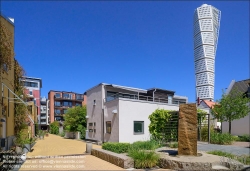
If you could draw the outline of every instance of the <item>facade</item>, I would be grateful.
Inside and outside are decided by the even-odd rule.
[[[194,17],[194,58],[195,66],[196,88],[196,98],[207,100],[214,100],[214,91],[215,69],[215,59],[217,47],[219,32],[220,20],[221,12],[217,9],[210,5],[204,4],[195,10]]]
[[[37,114],[39,110],[34,101],[31,101],[27,102],[28,106],[27,106],[29,113],[29,117],[27,117],[26,122],[28,126],[27,129],[28,131],[27,132],[31,138],[31,135],[34,136],[36,135],[35,128],[35,122],[33,121],[36,121],[38,116]]]
[[[35,106],[37,106],[37,116],[38,114],[37,120],[33,121],[36,122],[40,125],[40,107],[41,109],[40,103],[40,99],[42,84],[42,80],[41,78],[27,77],[23,77],[22,81],[23,83],[25,93],[27,96],[27,101],[34,101]]]
[[[40,125],[42,130],[47,130],[48,126],[48,119],[49,119],[48,115],[48,111],[47,106],[48,102],[46,98],[44,96],[42,99],[41,97],[40,104]]]
[[[179,110],[179,104],[188,102],[188,98],[181,96],[176,96],[174,91],[165,90],[156,88],[148,89],[148,90],[111,84],[102,83],[86,91],[87,101],[87,124],[86,139],[97,141],[106,142],[127,142],[131,143],[137,141],[141,141],[149,139],[150,135],[148,128],[150,122],[148,118],[150,114],[154,112],[156,109]]]
[[[231,134],[234,135],[241,135],[246,134],[250,135],[250,129],[249,131],[250,125],[250,112],[248,115],[243,118],[242,118],[238,120],[233,120],[231,123]],[[230,84],[227,89],[226,94],[229,94],[232,89],[236,88],[240,91],[245,93],[249,99],[250,97],[250,79],[246,79],[248,80],[244,80],[236,82],[235,80],[232,80]],[[229,122],[222,122],[222,132],[224,133],[228,132],[229,128]],[[248,105],[250,105],[249,103]]]
[[[64,121],[63,116],[66,112],[68,108],[71,108],[75,106],[81,106],[86,104],[86,99],[83,94],[71,92],[61,91],[57,91],[51,90],[48,94],[48,100],[49,100],[48,104],[49,108],[48,107],[49,113],[49,123],[51,123],[55,121]]]
[[[14,105],[13,101],[14,95],[14,86],[13,88],[14,82],[14,67],[8,68],[4,64],[0,66],[0,75],[1,89],[0,98],[1,102],[0,109],[0,132],[1,144],[0,148],[5,149],[9,149],[13,142],[14,134]],[[5,16],[0,12],[0,26],[6,28],[7,35],[8,33],[10,37],[10,42],[13,46],[13,49],[11,49],[12,53],[14,53],[14,23],[13,19],[9,18]],[[13,67],[14,63],[14,56],[9,60],[11,60],[11,64]]]

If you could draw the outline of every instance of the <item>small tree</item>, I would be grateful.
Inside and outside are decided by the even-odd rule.
[[[69,108],[64,116],[65,121],[64,123],[65,129],[66,127],[69,131],[74,132],[79,131],[81,134],[81,138],[83,139],[85,138],[86,122],[86,106],[75,106],[77,107]]]
[[[228,94],[225,94],[223,91],[222,98],[218,101],[219,105],[215,105],[213,109],[212,110],[212,114],[218,119],[222,122],[225,121],[225,122],[229,122],[229,132],[231,135],[231,121],[239,119],[244,117],[247,116],[250,111],[249,105],[250,99],[245,96],[247,95],[243,92],[242,92],[235,88]]]

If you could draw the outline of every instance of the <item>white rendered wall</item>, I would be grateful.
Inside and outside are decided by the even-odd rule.
[[[139,101],[127,99],[120,99],[119,102],[119,142],[125,142],[132,143],[136,141],[144,141],[149,139],[150,137],[149,129],[148,127],[150,123],[150,120],[148,119],[149,115],[153,113],[157,108],[161,109],[174,110],[178,111],[180,107],[176,105],[172,105],[152,103],[145,101]],[[144,121],[144,134],[135,135],[134,132],[134,121]]]
[[[246,134],[250,135],[250,129],[249,131],[250,126],[249,121],[250,123],[250,112],[247,116],[238,120],[233,120],[231,123],[231,134],[234,135],[241,135]],[[222,122],[222,132],[225,133],[229,132],[229,123],[227,122]]]
[[[211,5],[203,4],[202,6],[197,8],[194,15],[194,57],[195,65],[196,87],[196,98],[205,99],[209,99],[214,100],[214,96],[215,64],[215,58],[217,46],[220,20],[220,11]]]

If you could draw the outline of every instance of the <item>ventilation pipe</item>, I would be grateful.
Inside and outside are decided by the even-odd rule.
[[[155,101],[154,93],[156,92],[156,88],[153,92],[153,101]]]

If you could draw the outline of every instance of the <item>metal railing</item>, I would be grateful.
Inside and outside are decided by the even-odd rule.
[[[160,103],[175,104],[177,105],[185,103],[186,102],[176,100],[170,101],[168,99],[164,98],[156,98],[158,97],[153,98],[152,96],[147,96],[139,95],[139,99],[138,97],[138,94],[132,94],[120,93],[116,93],[116,94],[108,96],[108,97],[104,99],[106,103],[107,102],[117,99],[118,98],[120,98],[131,99],[145,101],[157,102]]]

